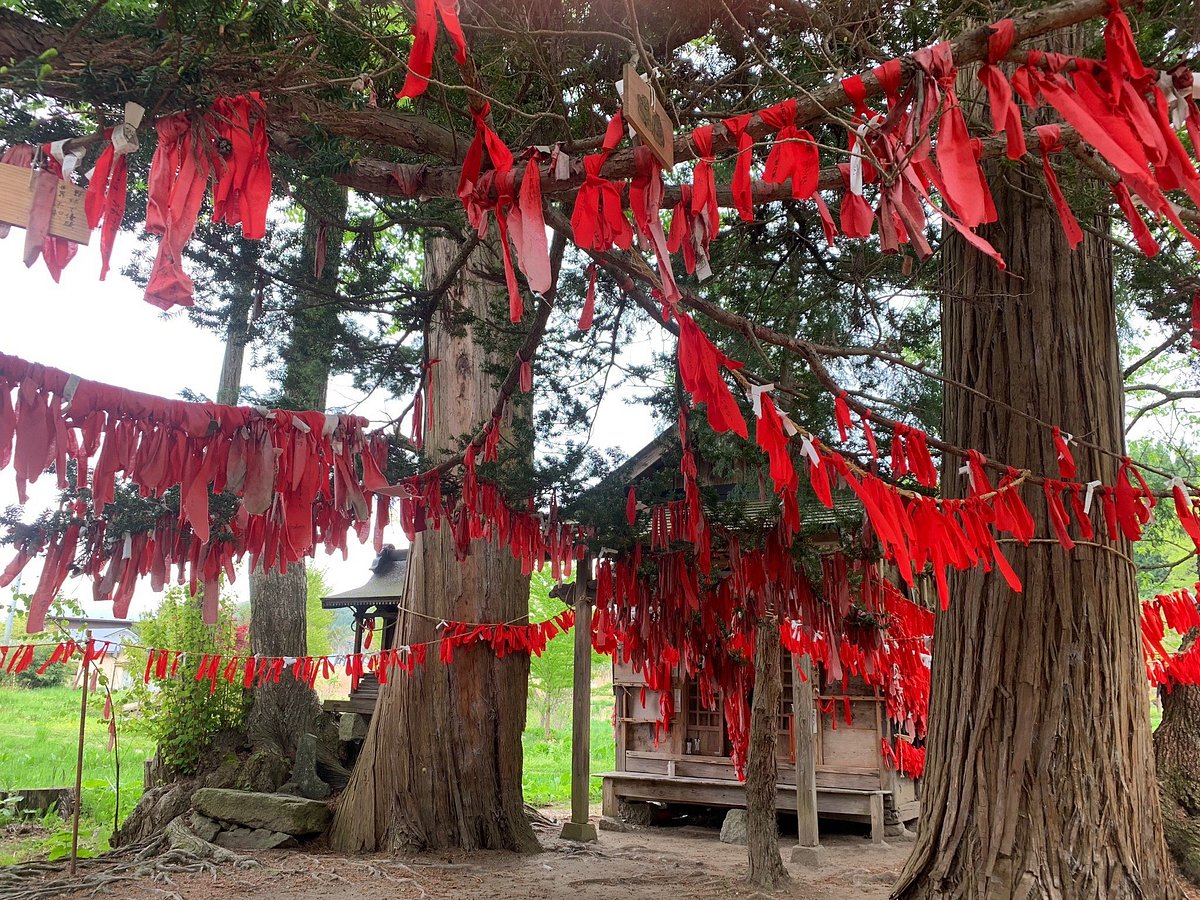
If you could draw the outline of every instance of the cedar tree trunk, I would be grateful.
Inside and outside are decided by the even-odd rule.
[[[747,809],[747,830],[750,882],[757,887],[776,889],[791,880],[780,855],[776,805],[777,795],[777,758],[778,712],[781,694],[780,647],[778,620],[773,614],[764,617],[758,624],[755,646],[755,682],[752,700],[750,741],[748,750],[746,791]]]
[[[1141,660],[1135,571],[1126,542],[1081,544],[1070,554],[1050,540],[1040,486],[1027,486],[1022,492],[1037,523],[1038,540],[1027,548],[1009,541],[999,544],[1025,586],[1015,594],[1000,576],[977,569],[952,577],[950,610],[937,616],[921,823],[917,843],[893,895],[899,898],[1160,898],[1178,895],[1163,841],[1148,720],[1145,674]],[[1035,167],[991,166],[989,174],[999,221],[981,230],[1008,262],[1007,274],[950,232],[943,247],[942,322],[946,386],[943,429],[947,441],[1056,478],[1056,455],[1049,430],[953,385],[958,382],[1118,453],[1124,449],[1122,381],[1118,360],[1110,251],[1105,241],[1090,234],[1071,252]],[[1115,483],[1115,460],[1076,446],[1080,479]],[[943,474],[946,495],[961,495],[965,485],[956,460],[947,460]]]
[[[331,835],[333,846],[342,851],[389,851],[405,848],[501,849],[532,852],[540,849],[522,809],[522,735],[525,723],[529,659],[521,653],[498,658],[486,645],[458,649],[451,664],[443,664],[433,643],[425,666],[410,676],[397,672],[384,684],[350,783],[340,800]],[[432,369],[434,421],[426,436],[431,456],[455,446],[458,437],[488,421],[496,394],[489,365],[508,365],[512,358],[478,343],[471,319],[487,317],[489,305],[507,304],[503,287],[481,279],[475,272],[500,270],[496,244],[484,242],[455,277],[435,314],[426,338],[429,357],[442,361]],[[452,538],[445,527],[418,534],[410,555],[405,604],[397,627],[397,646],[436,640],[438,621],[507,622],[523,620],[528,614],[529,584],[509,550],[476,540],[466,560],[456,560]],[[459,249],[453,240],[433,235],[426,239],[425,284],[436,285],[448,271]]]
[[[337,291],[343,229],[341,225],[347,210],[347,190],[329,182],[310,187],[314,209],[306,210],[298,277],[313,284],[313,293],[301,292],[291,317],[289,338],[281,354],[284,364],[278,407],[302,410],[324,410],[334,342],[338,327],[338,304],[328,302],[328,295]],[[307,580],[305,562],[291,563],[287,572],[254,570],[250,576],[251,623],[250,638],[252,651],[259,655],[300,657],[307,654],[306,637]],[[269,682],[256,686],[246,730],[255,748],[269,748],[291,757],[302,734],[313,730],[321,709],[315,691],[305,683],[292,678],[281,678],[278,683]],[[319,276],[315,272],[318,241],[325,241],[324,233],[328,233],[327,259]],[[324,761],[332,761],[331,753],[322,750]],[[338,224],[325,225],[328,217]]]
[[[1165,837],[1169,850],[1185,876],[1194,883],[1200,884],[1200,685],[1173,685],[1163,698],[1161,722],[1153,738]],[[1194,643],[1198,635],[1193,630],[1184,641],[1181,651]]]

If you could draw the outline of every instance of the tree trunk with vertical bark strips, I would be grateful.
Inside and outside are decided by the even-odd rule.
[[[302,611],[307,597],[306,567],[303,562],[290,564],[286,573],[255,571],[250,580],[251,621],[249,630],[251,650],[256,656],[303,656],[307,654],[306,637],[306,616],[294,614],[298,597]],[[289,757],[294,753],[299,737],[307,731],[312,731],[322,710],[315,692],[304,683],[284,676],[277,684],[269,680],[255,687],[254,699],[247,721],[247,735],[253,747],[267,749]]]
[[[1161,722],[1153,738],[1165,837],[1168,848],[1183,874],[1195,884],[1200,884],[1200,685],[1176,685],[1163,697]],[[1200,635],[1193,630],[1184,641],[1180,652],[1191,646]]]
[[[281,354],[285,363],[277,406],[287,409],[324,410],[339,312],[338,305],[316,301],[320,296],[337,291],[343,231],[335,228],[323,253],[328,258],[318,276],[316,271],[317,249],[325,225],[318,213],[306,212],[303,229],[303,243],[298,265],[300,279],[312,280],[314,294],[301,293],[291,319],[287,343]],[[254,654],[297,657],[306,655],[307,580],[304,562],[291,565],[287,573],[257,568],[250,573],[251,624],[250,637]],[[293,756],[301,735],[316,731],[321,708],[315,691],[302,681],[283,677],[278,683],[266,682],[256,686],[247,725],[248,735],[256,748],[273,749],[286,756]],[[309,187],[323,212],[341,222],[347,209],[347,190],[331,183],[319,183]],[[340,767],[330,741],[322,741],[319,755],[325,764]]]
[[[755,682],[752,701],[750,742],[748,750],[746,791],[749,868],[749,881],[757,887],[776,889],[789,881],[790,877],[781,859],[776,808],[778,772],[776,750],[778,730],[778,712],[781,694],[780,647],[778,620],[773,614],[759,621],[755,644]]]
[[[440,662],[436,644],[430,646],[427,664],[412,675],[394,674],[382,690],[351,781],[340,800],[332,831],[333,846],[344,851],[387,851],[416,848],[498,849],[531,852],[540,848],[522,809],[522,736],[525,723],[529,657],[514,653],[499,659],[486,645],[458,649],[451,664]],[[405,610],[398,623],[397,646],[436,640],[438,621],[521,622],[528,614],[528,581],[510,551],[478,540],[465,560],[456,559],[452,538],[446,528],[419,533],[410,553]],[[472,255],[445,296],[427,334],[428,356],[442,360],[432,371],[435,418],[425,440],[435,454],[451,448],[456,438],[488,420],[497,394],[487,365],[511,362],[475,342],[472,325],[461,314],[486,317],[489,304],[506,303],[504,289],[469,273],[499,269],[498,247],[485,242]],[[458,244],[441,236],[426,239],[426,285],[438,284],[458,253]]]
[[[1026,548],[1010,541],[999,544],[1025,587],[1015,594],[998,574],[977,569],[952,576],[949,612],[938,614],[934,640],[933,680],[919,838],[893,896],[899,898],[1158,898],[1179,896],[1163,841],[1141,659],[1135,570],[1126,542],[1082,543],[1070,554],[1051,540],[1041,490],[1026,487],[1024,495],[1037,524],[1038,541]],[[999,222],[980,230],[1008,262],[1007,274],[951,233],[943,247],[942,319],[945,375],[944,435],[955,445],[982,449],[999,460],[1057,477],[1056,453],[1049,430],[953,385],[976,386],[995,399],[1116,451],[1124,448],[1122,381],[1117,351],[1110,251],[1105,241],[1088,234],[1073,253],[1032,169],[993,168],[989,175]],[[1115,483],[1115,460],[1075,447],[1080,479]],[[943,474],[946,495],[961,495],[965,487],[954,460],[947,460]]]

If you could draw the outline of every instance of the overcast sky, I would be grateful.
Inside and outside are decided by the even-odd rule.
[[[108,279],[99,282],[99,255],[95,245],[81,248],[56,285],[41,260],[27,270],[21,260],[24,231],[14,228],[8,240],[0,241],[0,304],[4,305],[0,328],[0,351],[68,371],[83,377],[175,399],[184,388],[215,396],[223,349],[216,335],[193,326],[182,310],[168,316],[144,301],[139,287],[119,273],[135,241],[132,234],[119,234]],[[653,437],[653,423],[649,410],[626,403],[631,391],[620,391],[606,399],[593,429],[593,444],[599,448],[617,447],[630,454]],[[319,554],[314,563],[325,570],[331,590],[344,590],[365,582],[373,551],[352,541],[348,560]],[[52,476],[43,476],[31,489],[26,515],[30,519],[53,504],[56,496]],[[111,615],[111,605],[91,603],[90,581],[71,579],[62,592],[81,601],[89,614]],[[329,387],[330,406],[349,406],[360,398],[347,381],[336,381]],[[0,508],[16,504],[15,482],[11,470],[0,471]],[[130,613],[135,617],[155,604],[157,598],[146,583],[139,585]],[[371,397],[357,412],[373,419],[382,419],[387,399]],[[22,592],[32,592],[41,568],[34,562],[25,571]],[[663,341],[657,335],[632,352],[643,359]],[[232,591],[244,598],[247,580],[241,573]],[[0,569],[7,562],[12,550],[0,549]],[[395,532],[388,539],[403,546],[404,536]],[[245,381],[258,386],[248,364]]]

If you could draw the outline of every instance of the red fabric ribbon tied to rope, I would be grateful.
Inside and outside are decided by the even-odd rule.
[[[719,230],[720,216],[713,165],[715,161],[712,136],[712,125],[706,125],[694,129],[691,136],[697,152],[693,175],[691,211],[701,222],[706,230],[708,243],[715,238]]]
[[[426,90],[432,71],[437,32],[437,21],[439,14],[455,46],[454,60],[461,65],[467,62],[467,49],[465,39],[458,16],[458,0],[416,0],[416,16],[412,27],[413,42],[408,61],[408,74],[402,89],[396,94],[398,98],[417,98]]]
[[[929,93],[942,95],[943,104],[937,139],[937,164],[944,182],[940,189],[947,203],[968,229],[995,220],[995,211],[991,209],[990,192],[976,157],[955,90],[957,71],[953,61],[951,45],[946,41],[914,53],[914,59],[926,74],[926,104],[930,102]]]
[[[267,212],[271,196],[272,176],[267,154],[269,142],[266,126],[266,110],[258,91],[241,96],[217,98],[208,117],[218,138],[222,139],[232,148],[213,185],[213,222],[242,226],[243,237],[247,239],[261,239],[265,236]]]
[[[575,242],[582,249],[603,252],[615,245],[624,250],[632,248],[633,229],[625,217],[620,189],[613,182],[601,177],[600,173],[609,156],[619,143],[624,133],[623,118],[619,110],[607,127],[601,150],[584,158],[585,180],[577,195],[571,221]]]
[[[1072,250],[1083,240],[1083,234],[1075,217],[1061,190],[1049,159],[1049,154],[1060,152],[1063,148],[1061,137],[1061,127],[1054,124],[1035,126],[1035,132],[1038,139],[1043,171],[1046,182],[1062,224],[1069,245]]]
[[[998,64],[1006,57],[1014,42],[1015,28],[1013,19],[1007,18],[992,24],[988,40],[987,62],[979,69],[978,77],[987,90],[994,133],[1005,133],[1007,142],[1007,155],[1009,159],[1020,160],[1027,152],[1020,109],[1014,99],[1012,86]]]
[[[89,228],[94,229],[103,221],[100,246],[101,262],[100,280],[105,280],[109,267],[112,248],[125,211],[127,195],[128,154],[116,154],[111,139],[111,128],[105,134],[109,140],[96,162],[85,199],[85,211]]]
[[[705,403],[708,423],[718,433],[732,431],[743,438],[749,437],[747,427],[733,394],[720,373],[721,366],[731,369],[741,369],[742,363],[729,358],[714,345],[690,316],[681,310],[676,310],[676,318],[680,326],[679,343],[679,365],[683,384],[697,403]]]
[[[722,124],[734,139],[737,149],[737,153],[732,184],[732,194],[735,207],[744,221],[753,221],[754,217],[751,172],[752,160],[753,138],[746,129],[752,118],[751,113],[724,119]]]
[[[795,99],[790,99],[761,111],[760,116],[766,124],[778,131],[767,157],[763,178],[765,182],[772,184],[782,184],[790,180],[792,197],[796,199],[807,199],[815,193],[818,185],[820,163],[819,152],[813,137],[808,131],[797,127],[795,123],[797,104]]]

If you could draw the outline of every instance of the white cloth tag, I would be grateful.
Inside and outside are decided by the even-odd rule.
[[[762,395],[767,392],[771,391],[774,387],[774,383],[760,385],[750,385],[750,396],[755,417],[762,418]]]
[[[851,155],[849,167],[849,188],[852,193],[858,196],[863,196],[863,158],[862,149],[868,124],[864,123],[856,129],[858,137]]]
[[[571,176],[571,163],[570,156],[560,148],[555,147],[554,156],[554,176],[556,180],[569,180]]]
[[[62,400],[69,406],[81,382],[81,378],[75,374],[70,374],[62,392]]]
[[[1085,516],[1089,514],[1095,490],[1102,485],[1102,481],[1095,480],[1087,483],[1083,508]]]
[[[70,182],[83,155],[83,148],[65,152],[66,139],[50,143],[51,154],[62,166],[63,179]]]
[[[819,467],[821,463],[820,457],[815,448],[809,435],[803,435],[801,439],[802,441],[802,453],[808,457],[812,463],[814,467]]]

